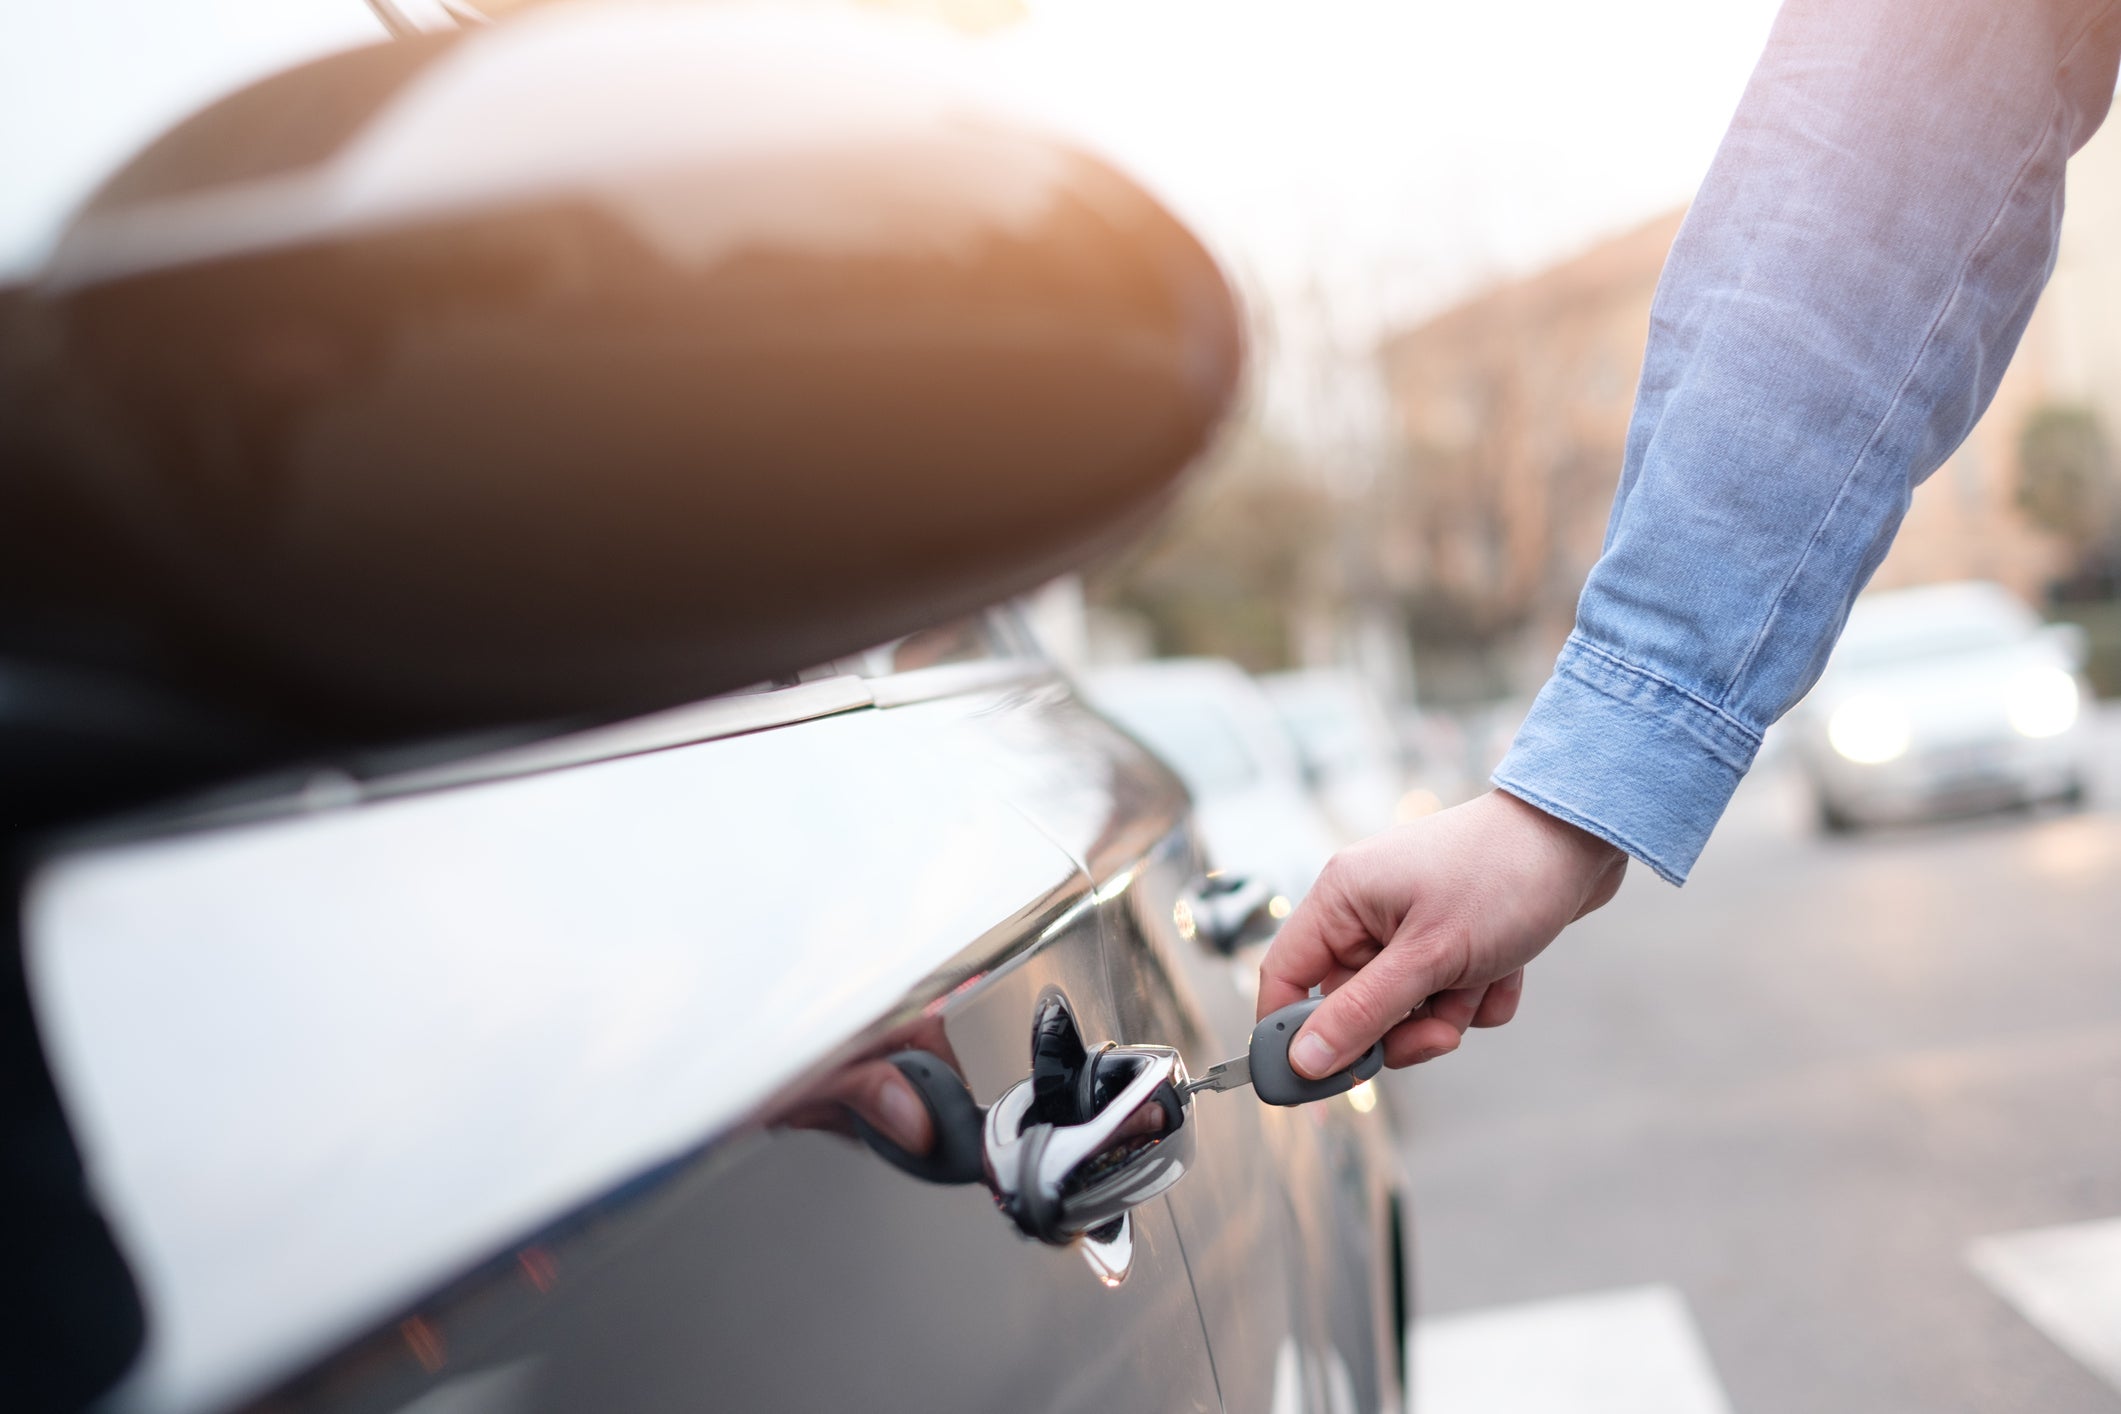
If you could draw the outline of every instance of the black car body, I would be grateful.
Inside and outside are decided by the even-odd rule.
[[[1149,197],[1100,164],[889,75],[869,85],[865,49],[739,21],[652,11],[538,16],[519,30],[362,50],[236,94],[151,147],[85,206],[39,279],[0,298],[0,446],[10,454],[0,551],[0,687],[0,744],[23,991],[8,996],[6,1203],[23,1317],[6,1360],[23,1402],[129,1410],[1371,1410],[1397,1407],[1404,1385],[1404,1202],[1374,1089],[1287,1111],[1182,1083],[1242,1049],[1251,1024],[1248,893],[1210,875],[1176,779],[1071,691],[1000,601],[1142,521],[1211,429],[1235,386],[1234,315],[1213,262]],[[883,1066],[918,1082],[934,1142],[911,1152],[881,1135],[863,1101]],[[577,150],[522,159],[486,107],[576,115]],[[677,102],[701,61],[759,81],[740,106]],[[588,85],[566,63],[585,50],[625,59]],[[791,98],[837,86],[854,94],[825,118]]]
[[[446,1389],[484,1409],[1365,1410],[1396,1407],[1400,1377],[1400,1199],[1390,1145],[1369,1093],[1281,1111],[1234,1092],[1190,1101],[1194,1153],[1179,1182],[1132,1211],[1124,1252],[1093,1236],[1056,1246],[1026,1238],[983,1183],[938,1184],[905,1172],[853,1135],[836,1097],[855,1066],[914,1048],[948,1060],[983,1106],[1034,1074],[1040,1022],[1064,1009],[1060,1085],[1103,1043],[1174,1046],[1194,1073],[1241,1050],[1251,1022],[1245,964],[1182,932],[1204,870],[1180,786],[1003,630],[990,657],[865,677],[857,668],[398,781],[321,780],[273,817],[163,832],[73,852],[46,865],[28,896],[28,946],[40,1017],[98,1196],[143,1287],[150,1338],[120,1408],[414,1409]]]

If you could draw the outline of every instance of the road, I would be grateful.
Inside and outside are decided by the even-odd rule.
[[[2072,1323],[2108,1356],[2121,1349],[2121,1226],[2070,1228],[2061,1265],[2076,1272],[2036,1326],[2004,1276],[1976,1272],[1976,1253],[2032,1251],[1999,1235],[2121,1217],[2121,718],[2100,722],[2101,777],[2086,811],[1995,817],[1831,841],[1812,834],[1800,782],[1771,770],[1748,783],[1684,891],[1636,870],[1612,906],[1571,929],[1531,970],[1519,1019],[1390,1084],[1415,1186],[1428,1414],[1534,1414],[1579,1409],[1767,1414],[2121,1414],[2121,1368],[2100,1374],[2049,1337]]]

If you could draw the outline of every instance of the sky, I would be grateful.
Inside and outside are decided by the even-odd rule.
[[[1434,0],[1035,0],[1027,21],[991,40],[1039,91],[1155,185],[1252,279],[1281,294],[1321,284],[1356,320],[1407,318],[1501,275],[1526,272],[1686,201],[1700,180],[1763,44],[1776,6],[1768,0],[1518,0],[1506,5]]]
[[[1277,289],[1316,278],[1357,285],[1395,313],[1424,306],[1496,274],[1524,271],[1685,200],[1705,167],[1767,31],[1773,0],[1512,0],[1025,0],[1029,18],[983,42],[1037,94],[1154,182],[1240,266]],[[133,144],[234,78],[377,33],[360,0],[87,0],[29,9],[0,56],[8,123],[0,124],[0,242],[23,261],[57,199],[47,185],[85,186],[84,170],[113,163]]]
[[[1299,416],[1372,417],[1376,407],[1319,410],[1321,367],[1366,352],[1380,335],[1500,278],[1538,268],[1686,201],[1705,169],[1772,21],[1773,0],[1524,0],[1023,0],[1028,17],[975,44],[1019,92],[1142,176],[1203,233],[1238,276],[1253,306],[1273,386]],[[29,8],[0,56],[0,279],[33,272],[65,212],[129,151],[196,105],[245,78],[379,33],[362,0],[84,0]]]
[[[9,0],[0,28],[0,282],[28,277],[40,266],[68,212],[95,189],[102,177],[168,127],[239,85],[324,53],[387,37],[365,0],[59,0],[58,4]]]

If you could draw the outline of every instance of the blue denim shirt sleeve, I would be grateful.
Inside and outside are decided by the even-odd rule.
[[[1503,789],[1610,840],[1675,884],[1684,880],[1759,747],[1761,734],[1816,681],[1856,595],[1884,557],[1916,487],[1952,453],[1987,406],[2052,268],[2061,217],[2065,160],[2102,121],[2115,87],[2121,0],[1789,0],[1671,252],[1653,304],[1649,344],[1606,544],[1580,599],[1576,628],[1493,781]]]

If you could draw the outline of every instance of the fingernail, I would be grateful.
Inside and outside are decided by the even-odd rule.
[[[1331,1046],[1316,1034],[1307,1031],[1300,1034],[1292,1044],[1289,1054],[1292,1068],[1307,1079],[1322,1079],[1333,1072],[1335,1057]]]
[[[879,1086],[877,1097],[879,1116],[887,1136],[908,1152],[920,1152],[925,1148],[922,1131],[925,1117],[924,1108],[908,1082],[902,1077],[894,1075]]]

